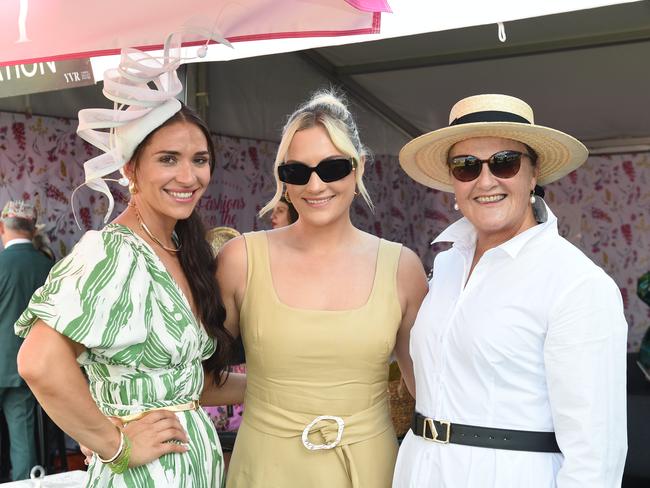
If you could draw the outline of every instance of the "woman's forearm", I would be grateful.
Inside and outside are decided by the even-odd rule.
[[[89,388],[76,360],[75,344],[39,320],[33,327],[27,336],[18,354],[18,369],[39,402],[50,418],[63,430],[78,442],[88,447],[105,459],[114,455],[120,445],[120,436],[116,428],[97,407],[90,394]]]
[[[229,373],[225,383],[219,385],[215,384],[212,374],[206,374],[203,391],[200,400],[201,404],[207,406],[239,404],[243,403],[246,386],[246,375],[242,373]]]
[[[410,395],[415,398],[416,389],[412,361],[407,349],[403,348],[396,348],[395,354],[400,370],[402,378]]]

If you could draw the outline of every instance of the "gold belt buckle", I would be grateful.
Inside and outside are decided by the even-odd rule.
[[[152,412],[161,410],[165,410],[173,412],[178,412],[194,410],[198,410],[200,406],[199,400],[193,400],[183,404],[172,405],[165,407],[159,407],[143,411],[136,413],[117,417],[121,419],[124,424],[139,420],[148,414]]]
[[[445,420],[437,421],[445,427],[445,439],[439,439],[439,434],[436,428],[435,423],[433,419],[427,417],[424,420],[423,432],[422,437],[427,440],[442,444],[448,444],[450,441],[450,421],[443,421]],[[427,437],[427,426],[431,433],[431,437]]]
[[[303,430],[301,439],[304,446],[309,450],[326,450],[335,448],[341,441],[345,423],[342,418],[337,416],[322,415],[317,417],[308,424]],[[331,420],[336,422],[338,428],[336,440],[326,444],[314,444],[308,440],[309,430],[319,422],[324,420]]]

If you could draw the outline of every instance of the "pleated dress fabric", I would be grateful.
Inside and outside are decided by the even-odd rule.
[[[90,391],[100,410],[108,416],[123,416],[156,408],[186,403],[199,398],[203,384],[202,361],[215,351],[216,345],[194,316],[185,296],[150,246],[125,226],[110,223],[101,231],[88,231],[70,254],[54,266],[45,284],[35,292],[28,307],[16,324],[16,332],[24,337],[38,319],[74,341],[84,345],[88,349],[78,359],[88,376]],[[140,488],[215,488],[223,485],[223,465],[221,449],[215,427],[205,412],[200,409],[176,413],[189,436],[189,452],[180,454],[168,454],[146,465],[129,469],[123,474],[115,474],[95,457],[88,470],[86,487]]]
[[[401,308],[397,297],[396,277],[401,245],[381,240],[378,253],[373,287],[366,304],[354,310],[330,311],[293,308],[281,302],[273,286],[266,232],[245,234],[248,257],[247,291],[241,309],[240,326],[247,357],[248,376],[244,416],[237,437],[227,479],[227,488],[245,488],[390,487],[397,450],[397,444],[388,409],[387,394],[388,365],[401,319]],[[335,448],[313,451],[306,449],[301,437],[306,426],[320,415],[337,416],[344,422],[340,443]],[[308,441],[318,445],[334,441],[340,430],[335,420],[324,420],[309,429]]]

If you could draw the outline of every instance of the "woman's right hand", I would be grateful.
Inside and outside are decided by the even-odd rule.
[[[178,418],[172,411],[161,410],[149,413],[139,420],[131,422],[125,427],[119,418],[113,417],[107,417],[110,421],[124,432],[131,443],[131,450],[129,466],[134,467],[149,463],[165,454],[175,452],[182,453],[189,450],[189,439]],[[95,453],[85,445],[80,445],[81,452],[85,455],[84,464],[89,465]]]
[[[149,413],[139,420],[128,423],[123,429],[131,444],[129,467],[134,467],[146,464],[157,459],[166,454],[173,453],[186,453],[189,449],[189,438],[175,413],[165,410],[157,410]]]

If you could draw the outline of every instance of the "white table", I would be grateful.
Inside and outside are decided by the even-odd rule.
[[[79,471],[73,471],[45,476],[45,477],[39,480],[30,480],[30,479],[5,483],[0,483],[2,488],[78,488],[84,488],[84,483],[86,472],[78,470]],[[40,486],[38,483],[40,480]]]

